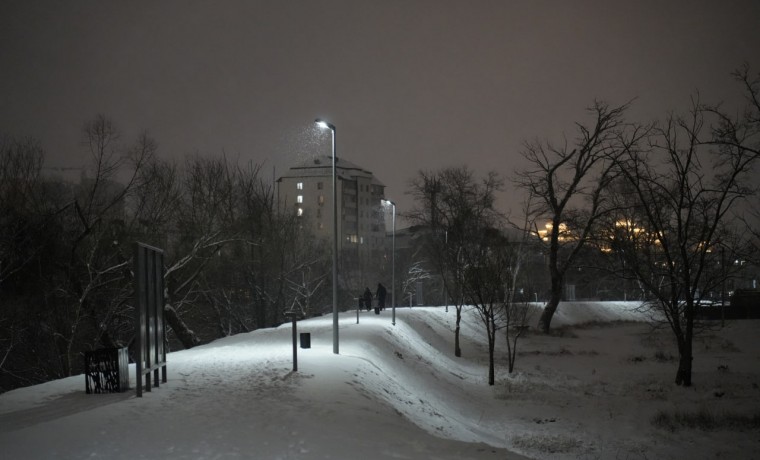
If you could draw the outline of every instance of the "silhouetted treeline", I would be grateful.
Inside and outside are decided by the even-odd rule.
[[[329,271],[320,265],[330,260],[318,241],[306,235],[293,216],[279,213],[273,184],[262,179],[259,165],[241,165],[223,156],[189,156],[181,164],[160,160],[155,142],[143,133],[133,144],[123,145],[114,122],[100,115],[83,127],[84,145],[91,161],[72,178],[56,176],[44,168],[45,152],[34,139],[0,138],[0,392],[81,372],[84,351],[96,348],[129,346],[133,338],[133,245],[137,240],[165,250],[165,308],[170,345],[188,347],[226,335],[280,324],[284,310],[299,309],[306,315],[317,314],[319,305],[329,304],[320,279]]]

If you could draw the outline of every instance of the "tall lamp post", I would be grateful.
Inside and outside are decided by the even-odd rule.
[[[338,312],[337,301],[337,281],[338,271],[337,269],[338,233],[337,187],[336,166],[336,127],[332,124],[320,119],[316,119],[315,122],[320,128],[326,129],[330,129],[332,134],[332,194],[333,220],[332,277],[333,326],[333,350],[334,354],[339,354]]]
[[[396,206],[394,202],[389,200],[381,200],[382,206],[392,206],[392,287],[391,291],[392,313],[392,325],[396,326],[395,325],[395,305],[396,307],[395,298],[395,242],[396,220]]]

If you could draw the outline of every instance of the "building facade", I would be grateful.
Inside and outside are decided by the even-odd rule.
[[[384,185],[370,172],[344,159],[336,158],[337,209],[338,213],[337,228],[341,272],[341,281],[345,288],[353,289],[378,283],[380,260],[384,249],[386,234],[384,211],[381,201],[384,197]],[[332,156],[320,156],[310,158],[291,167],[286,174],[277,179],[278,202],[281,208],[303,220],[302,227],[310,229],[318,237],[331,238],[333,229]]]

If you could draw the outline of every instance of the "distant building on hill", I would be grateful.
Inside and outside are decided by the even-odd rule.
[[[342,284],[349,289],[357,289],[376,284],[380,276],[379,270],[385,246],[386,234],[384,210],[381,204],[385,187],[371,172],[342,158],[336,158],[336,171],[338,223],[337,228]],[[303,220],[303,227],[312,230],[316,236],[327,238],[332,237],[333,223],[332,156],[320,156],[310,158],[289,168],[286,174],[277,179],[277,190],[279,207]]]

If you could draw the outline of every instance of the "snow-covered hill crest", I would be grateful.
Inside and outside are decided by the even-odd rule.
[[[454,307],[397,308],[397,325],[391,325],[391,312],[362,312],[359,325],[353,312],[340,317],[340,355],[332,354],[332,317],[321,317],[298,322],[298,331],[311,333],[311,349],[298,349],[299,372],[292,372],[291,325],[225,338],[203,346],[169,354],[169,382],[138,399],[132,392],[112,395],[85,395],[82,375],[0,395],[0,441],[6,458],[258,458],[262,459],[329,458],[349,459],[420,458],[458,459],[565,458],[710,458],[716,455],[736,456],[760,448],[757,437],[725,430],[704,433],[686,430],[671,432],[654,426],[651,420],[658,412],[691,407],[750,413],[759,409],[760,353],[752,344],[760,322],[734,322],[698,342],[694,389],[677,388],[671,383],[675,370],[672,347],[667,331],[651,329],[634,303],[564,303],[554,320],[562,333],[547,336],[530,332],[520,341],[516,373],[508,375],[503,358],[497,365],[497,385],[488,387],[485,342],[476,314],[465,308],[462,327],[462,358],[453,357]]]

